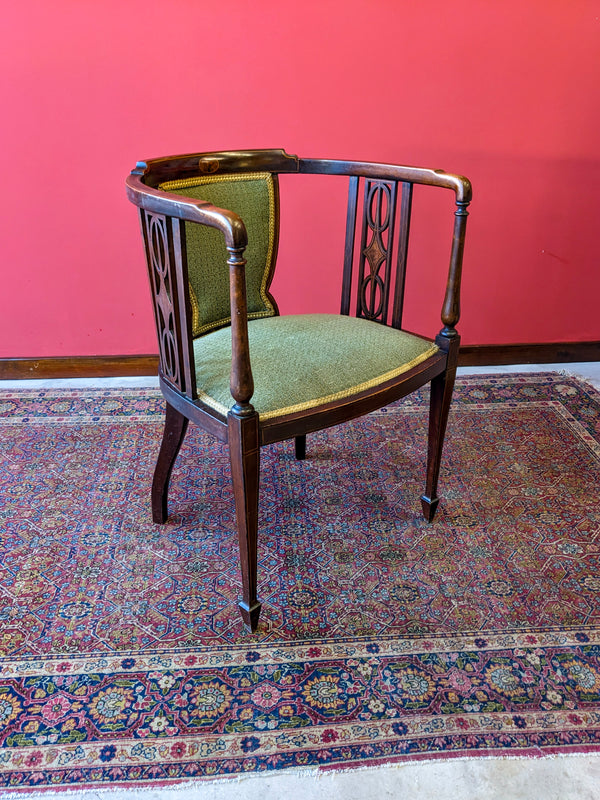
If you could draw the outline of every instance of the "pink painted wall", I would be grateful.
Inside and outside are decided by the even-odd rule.
[[[462,172],[472,179],[475,191],[466,251],[462,332],[465,343],[545,342],[599,339],[600,125],[600,2],[589,0],[423,0],[411,3],[394,0],[304,0],[303,4],[269,0],[231,0],[225,3],[140,0],[32,0],[4,5],[0,47],[1,139],[2,143],[0,357],[155,353],[156,349],[135,209],[126,200],[122,181],[137,159],[197,150],[280,146],[299,155],[387,160]],[[282,271],[275,284],[282,311],[337,308],[333,280],[324,280],[322,296],[315,298],[321,273],[308,245],[334,259],[328,229],[318,218],[298,233],[291,225],[295,211],[309,207],[314,188],[309,179],[305,188],[292,185],[283,205]],[[419,304],[424,305],[431,276],[422,264],[411,285]],[[436,329],[441,298],[424,315]],[[291,263],[296,247],[303,258]]]

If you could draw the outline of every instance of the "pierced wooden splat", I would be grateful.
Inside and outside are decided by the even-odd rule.
[[[185,245],[182,229],[182,223],[177,219],[163,215],[140,211],[141,225],[146,247],[147,262],[158,334],[160,363],[163,377],[180,391],[195,395],[192,353],[181,353],[178,343],[182,340],[181,332],[187,328],[187,316],[185,304],[184,278],[185,266]]]
[[[361,207],[359,200],[359,176],[351,176],[349,185],[341,308],[341,314],[350,314],[353,268],[356,260],[358,268],[356,298],[356,316],[401,328],[413,191],[413,184],[407,181],[392,181],[372,179],[365,179],[362,207],[360,252],[355,257],[355,245],[357,222]],[[390,321],[388,317],[390,297],[393,297],[393,307]],[[399,183],[401,188],[401,199],[399,210],[397,200]],[[396,256],[396,266],[393,270],[394,252]]]
[[[361,244],[358,271],[358,284],[356,316],[386,324],[390,287],[393,239],[396,207],[397,182],[391,181],[365,180]]]

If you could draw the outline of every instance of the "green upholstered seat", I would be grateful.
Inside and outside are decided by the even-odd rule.
[[[276,252],[276,234],[278,222],[278,196],[274,177],[269,173],[211,175],[160,183],[159,189],[205,201],[238,214],[244,221],[248,235],[248,245],[245,252],[248,318],[252,319],[274,315],[275,307],[268,291],[268,284]],[[230,323],[229,275],[227,264],[228,257],[222,233],[214,229],[198,225],[187,225],[187,238],[188,273],[192,311],[192,335],[196,336]]]
[[[439,348],[430,341],[414,335],[359,318],[330,314],[309,314],[271,317],[248,322],[250,353],[255,390],[251,401],[262,420],[307,409],[363,391],[391,379],[415,366],[437,352]],[[194,340],[196,379],[200,399],[224,415],[233,404],[229,388],[229,376],[231,360],[231,328],[222,328]]]

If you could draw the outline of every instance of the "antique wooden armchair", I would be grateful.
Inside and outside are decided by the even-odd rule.
[[[154,159],[138,163],[127,180],[128,199],[139,207],[159,341],[161,389],[166,400],[166,425],[152,485],[152,517],[158,524],[167,520],[167,495],[171,472],[190,419],[229,446],[239,541],[243,595],[239,605],[244,622],[255,631],[261,607],[257,594],[257,537],[260,446],[294,437],[297,459],[305,458],[306,434],[366,414],[431,382],[431,393],[426,485],[421,501],[425,519],[432,521],[438,504],[437,487],[442,449],[457,365],[460,280],[470,186],[469,180],[440,171],[376,163],[298,158],[278,149],[238,152],[215,152]],[[280,315],[270,291],[278,247],[279,209],[278,174],[305,173],[349,176],[345,248],[340,245],[341,279],[341,314]],[[441,317],[443,326],[433,341],[402,331],[402,313],[413,187],[417,184],[454,190],[456,203],[449,269]],[[359,281],[352,291],[353,271]],[[350,317],[351,296],[356,314]]]

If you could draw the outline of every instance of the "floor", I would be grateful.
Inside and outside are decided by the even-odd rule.
[[[561,757],[465,759],[450,759],[326,773],[312,772],[281,772],[269,775],[256,775],[217,781],[189,783],[166,789],[89,790],[51,794],[53,800],[73,800],[75,795],[83,800],[280,800],[288,796],[302,796],[303,800],[365,800],[389,798],[419,800],[436,800],[444,795],[459,800],[600,800],[600,754]],[[600,390],[600,362],[583,363],[529,365],[516,365],[497,367],[461,368],[459,374],[472,374],[553,371],[569,373],[587,380]],[[157,378],[111,378],[55,381],[0,381],[0,388],[39,388],[53,386],[103,387],[114,386],[157,386]]]

